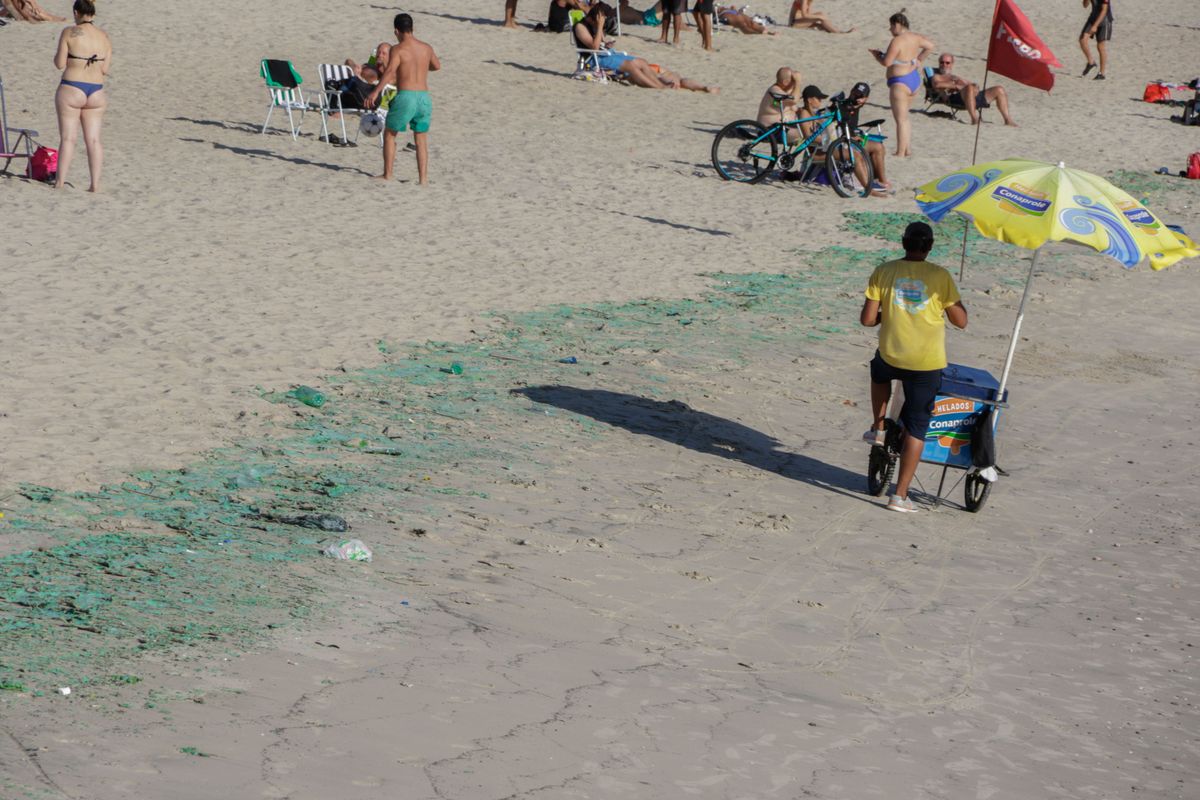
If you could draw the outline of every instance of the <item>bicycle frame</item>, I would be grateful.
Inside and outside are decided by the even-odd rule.
[[[771,126],[760,136],[748,143],[752,146],[777,135],[783,147],[783,152],[780,157],[773,158],[763,156],[764,160],[774,163],[785,155],[793,156],[805,150],[820,139],[827,129],[833,125],[844,127],[844,121],[840,107],[835,103],[830,110],[812,117],[801,118],[794,120],[777,122]],[[797,138],[797,143],[789,148],[787,132],[788,128],[798,128],[801,123],[819,122],[823,123],[809,136],[801,141]]]

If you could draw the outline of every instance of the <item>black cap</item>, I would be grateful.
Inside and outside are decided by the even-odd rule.
[[[851,91],[851,96],[866,97],[870,97],[871,89],[869,84],[865,82],[858,82],[853,87]]]
[[[934,233],[930,225],[921,221],[914,221],[907,226],[902,237],[902,242],[906,248],[917,250],[923,250],[931,248],[934,240]]]
[[[816,98],[819,99],[825,99],[829,96],[824,93],[815,85],[807,85],[802,91],[802,99]]]

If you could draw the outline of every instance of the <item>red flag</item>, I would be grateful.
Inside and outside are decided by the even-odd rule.
[[[1054,76],[1049,67],[1062,65],[1038,36],[1028,19],[1013,0],[998,0],[988,55],[988,69],[1026,85],[1048,91],[1054,86]]]

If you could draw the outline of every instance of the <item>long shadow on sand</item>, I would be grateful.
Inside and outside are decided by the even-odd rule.
[[[197,125],[222,128],[222,129],[259,134],[262,132],[262,125],[258,125],[248,122],[231,122],[216,120],[197,119],[179,116],[178,117],[168,118],[168,121],[177,121],[188,122]]]
[[[799,454],[782,451],[777,440],[759,431],[736,422],[697,410],[679,401],[659,401],[640,396],[600,389],[589,389],[560,385],[541,385],[511,390],[511,394],[523,395],[532,401],[586,416],[609,425],[623,428],[635,434],[651,436],[698,452],[738,461],[750,466],[866,502],[871,502],[863,493],[866,476]]]
[[[670,221],[665,219],[616,211],[610,211],[615,215],[624,216],[645,221],[652,224],[663,225],[680,230],[690,231],[707,234],[707,235],[725,237],[731,237],[735,234],[723,230],[708,228],[703,228]]]
[[[524,71],[547,75],[559,78],[566,77],[567,73],[529,65],[512,62],[500,62],[493,60],[483,62],[488,64],[501,65],[512,67]]]
[[[480,18],[475,18],[456,15],[446,13],[412,10],[407,13],[418,15],[438,17],[455,21],[466,22],[479,25],[498,27],[502,26],[503,21],[498,19]],[[382,10],[394,10],[399,11],[400,9],[392,7],[376,6],[371,7]],[[521,25],[521,29],[527,26]]]
[[[316,167],[332,171],[343,172],[352,172],[373,178],[372,174],[355,167],[349,167],[344,165],[313,161],[308,159],[284,156],[269,150],[236,147],[200,139],[180,137],[180,141],[201,144],[209,144],[215,149],[229,152],[250,158],[282,161],[299,165]]]

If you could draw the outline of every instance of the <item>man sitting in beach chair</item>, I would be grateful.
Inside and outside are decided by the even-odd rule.
[[[1007,126],[1017,126],[1009,114],[1007,92],[1002,86],[991,86],[983,92],[975,83],[964,80],[953,73],[955,61],[953,54],[944,53],[939,56],[938,68],[929,74],[929,88],[935,95],[935,102],[943,103],[953,109],[966,109],[973,125],[979,122],[978,110],[988,108],[994,103]]]
[[[353,70],[355,77],[371,85],[377,84],[381,75],[386,68],[390,55],[391,47],[389,43],[384,42],[379,44],[374,52],[365,63],[359,64],[351,59],[346,59],[344,64]]]

